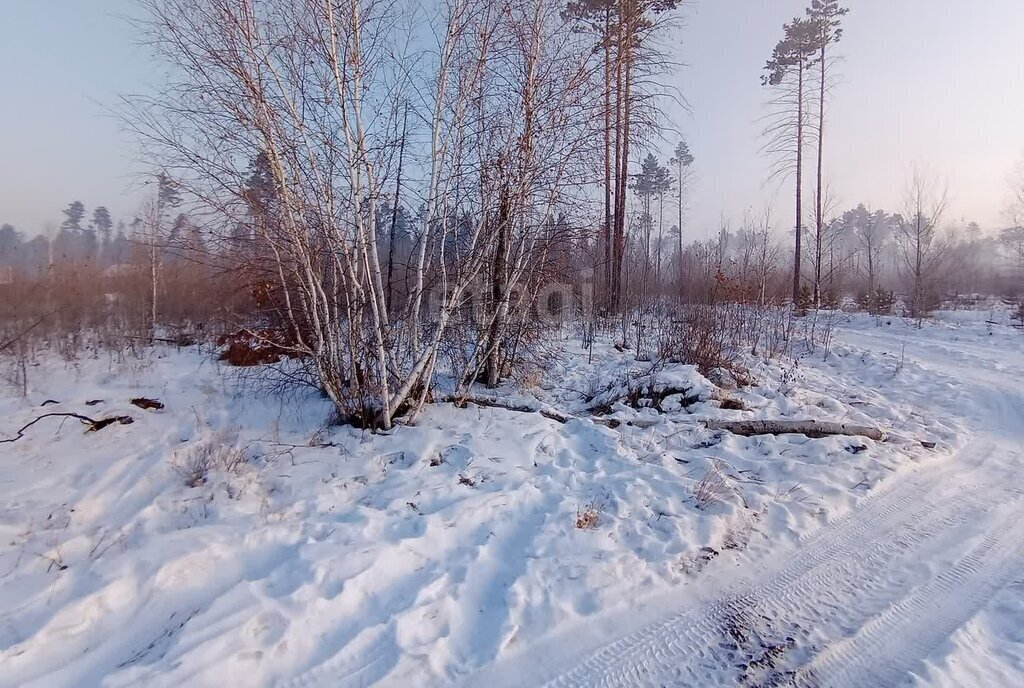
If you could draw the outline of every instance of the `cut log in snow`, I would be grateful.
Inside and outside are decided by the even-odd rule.
[[[838,435],[847,436],[862,436],[877,441],[885,441],[886,434],[877,428],[832,422],[809,420],[759,420],[754,419],[737,421],[719,420],[705,420],[706,427],[713,430],[721,430],[743,436],[793,434],[800,434],[813,438],[819,438]]]

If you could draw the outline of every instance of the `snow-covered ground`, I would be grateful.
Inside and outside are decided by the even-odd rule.
[[[789,681],[812,685],[1012,685],[1024,682],[1024,524],[1020,524],[1024,438],[1024,334],[983,318],[947,317],[916,330],[910,322],[854,316],[844,319],[829,357],[818,348],[786,361],[750,361],[753,386],[720,389],[686,365],[654,368],[598,339],[593,356],[569,339],[530,385],[501,393],[520,404],[619,421],[618,428],[584,418],[561,423],[538,414],[483,407],[429,406],[414,425],[383,435],[325,425],[330,407],[315,395],[271,393],[215,361],[208,351],[163,348],[122,359],[103,354],[73,363],[46,359],[30,370],[27,400],[6,389],[0,396],[0,439],[47,411],[132,416],[135,422],[85,434],[76,420],[46,419],[0,450],[0,685],[467,685],[762,685]],[[706,430],[699,422],[711,418],[818,419],[881,427],[890,437],[883,443],[856,437],[742,437]],[[159,398],[167,407],[147,412],[127,403],[136,396]],[[621,403],[628,391],[660,402]]]

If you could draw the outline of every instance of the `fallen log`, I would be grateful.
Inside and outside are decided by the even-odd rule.
[[[811,438],[821,438],[829,436],[861,436],[877,441],[885,441],[886,433],[877,428],[825,421],[805,420],[716,420],[703,421],[707,428],[713,430],[720,430],[743,436],[794,434],[801,434]]]

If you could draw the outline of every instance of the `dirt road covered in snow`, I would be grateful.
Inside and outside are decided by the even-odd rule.
[[[771,555],[753,562],[742,578],[717,586],[712,573],[680,595],[637,604],[633,611],[570,633],[508,659],[466,685],[624,686],[787,685],[825,686],[966,685],[1024,685],[1024,505],[1024,358],[1021,341],[1010,332],[991,333],[984,328],[929,327],[921,331],[899,322],[841,330],[835,354],[828,362],[806,362],[839,377],[859,376],[865,385],[942,415],[959,418],[969,432],[963,448],[947,457],[902,470],[865,498],[849,513],[808,538],[781,562]]]

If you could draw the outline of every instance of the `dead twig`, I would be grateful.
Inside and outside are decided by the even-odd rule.
[[[20,439],[24,436],[25,431],[37,423],[47,418],[55,417],[72,418],[87,426],[86,432],[96,432],[114,423],[118,423],[124,425],[130,424],[135,421],[129,416],[115,416],[96,420],[80,414],[68,412],[55,412],[41,415],[26,424],[19,429],[13,437],[4,439],[0,439],[0,443],[12,443]]]

